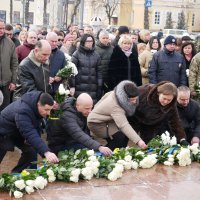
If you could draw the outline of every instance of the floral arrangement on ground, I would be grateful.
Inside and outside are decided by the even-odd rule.
[[[157,163],[161,163],[167,166],[170,166],[176,164],[180,166],[185,166],[190,165],[192,161],[200,162],[200,149],[198,144],[194,144],[190,146],[180,146],[176,141],[176,137],[170,137],[168,131],[160,136],[157,136],[148,143],[148,150],[142,150],[138,148],[129,147],[125,148],[118,148],[113,151],[113,156],[107,157],[98,152],[94,152],[93,150],[83,149],[75,151],[72,150],[59,152],[59,160],[60,160],[58,164],[53,164],[42,161],[42,165],[40,168],[33,170],[23,170],[21,174],[11,174],[5,173],[0,176],[0,190],[9,192],[10,196],[14,195],[15,198],[20,198],[25,194],[30,194],[37,190],[41,190],[45,188],[49,182],[51,183],[57,180],[60,181],[72,182],[77,183],[80,179],[89,180],[94,177],[99,178],[106,178],[111,181],[115,181],[122,177],[123,171],[128,170],[142,168],[151,168]]]

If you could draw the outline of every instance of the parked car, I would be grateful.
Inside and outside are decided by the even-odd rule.
[[[168,37],[166,36],[171,35],[177,38],[182,38],[184,36],[189,36],[189,32],[188,34],[187,30],[177,29],[164,29],[163,31],[164,37]]]

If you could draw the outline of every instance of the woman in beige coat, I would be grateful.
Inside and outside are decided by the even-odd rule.
[[[147,148],[147,146],[137,133],[136,133],[127,120],[127,116],[132,116],[135,112],[135,110],[138,104],[138,94],[139,96],[138,90],[134,82],[128,81],[122,81],[116,86],[115,90],[105,94],[100,101],[96,104],[94,108],[87,118],[88,123],[88,127],[91,131],[93,135],[97,137],[106,139],[108,143],[107,146],[112,150],[116,148],[126,147],[129,139],[143,149]]]
[[[142,83],[143,85],[149,83],[148,74],[148,69],[150,61],[152,60],[153,54],[161,49],[161,44],[159,40],[156,36],[152,36],[150,39],[148,44],[147,45],[145,50],[141,53],[141,55],[140,53],[138,58],[141,70],[142,78]]]

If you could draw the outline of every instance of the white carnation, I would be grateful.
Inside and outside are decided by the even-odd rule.
[[[79,176],[81,172],[81,170],[79,169],[75,169],[71,171],[71,176],[74,176],[79,177]]]
[[[175,136],[174,135],[170,141],[170,145],[172,146],[177,144],[177,140]]]
[[[116,181],[118,178],[118,176],[116,172],[114,171],[110,172],[108,175],[108,179],[111,181]]]
[[[88,159],[88,160],[93,161],[97,161],[97,160],[96,156],[92,155],[94,156],[90,156]]]
[[[138,163],[136,161],[132,161],[132,169],[137,169],[138,167]]]
[[[86,180],[90,180],[93,176],[93,172],[91,167],[86,167],[81,170],[81,174],[83,175]]]
[[[169,166],[173,165],[173,163],[169,161],[165,161],[164,164],[164,165]]]
[[[132,167],[132,162],[126,162],[124,166],[125,171],[126,170],[130,170]]]
[[[94,150],[88,150],[87,153],[88,156],[93,156],[94,154]]]
[[[17,198],[22,198],[23,197],[23,193],[19,191],[15,191],[14,193],[14,197]]]
[[[144,155],[144,152],[140,151],[139,150],[136,154],[136,156],[139,155]]]
[[[25,189],[25,191],[29,194],[33,193],[34,191],[33,187],[29,186],[26,186]]]
[[[33,187],[34,185],[34,181],[32,180],[27,180],[26,183],[27,186]]]
[[[180,166],[186,166],[191,164],[190,149],[188,148],[181,148],[181,150],[178,154],[177,157],[179,161],[178,162]]]
[[[77,183],[79,180],[78,176],[71,176],[70,179],[70,181]]]
[[[124,160],[128,162],[132,160],[132,156],[128,155],[126,156],[125,156]]]
[[[48,179],[49,182],[51,183],[55,181],[56,179],[57,178],[53,175],[54,176],[49,176]]]
[[[14,182],[15,186],[19,189],[21,190],[25,188],[26,185],[25,184],[24,180],[18,180]]]
[[[114,170],[121,173],[122,172],[124,171],[124,168],[122,164],[116,163],[115,166]]]
[[[63,84],[60,84],[58,90],[59,94],[61,95],[65,95],[66,92]]]
[[[194,143],[194,144],[190,146],[190,149],[193,155],[194,154],[195,155],[199,153],[200,151],[198,147],[199,147],[199,144],[198,143]]]
[[[44,189],[44,188],[47,184],[47,180],[42,177],[43,176],[39,176],[35,179],[34,183],[34,187],[38,189]]]
[[[46,172],[48,176],[54,176],[54,173],[52,169],[48,169]]]

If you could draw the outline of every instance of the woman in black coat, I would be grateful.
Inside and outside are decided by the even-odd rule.
[[[85,92],[89,94],[92,98],[94,102],[98,102],[96,101],[101,97],[102,83],[102,73],[100,67],[100,56],[95,51],[95,41],[93,36],[88,34],[84,34],[81,39],[80,41],[80,45],[77,51],[76,50],[72,56],[72,62],[76,65],[78,72],[78,73],[75,77],[71,77],[70,82],[71,93],[75,92],[74,93],[75,98],[76,97],[82,93]]]
[[[115,47],[111,56],[111,57],[108,69],[108,88],[109,90],[113,90],[115,86],[119,83],[124,80],[129,80],[135,82],[137,86],[143,85],[142,84],[141,72],[140,68],[137,51],[133,48],[132,47],[132,41],[130,37],[126,35],[122,35],[120,39],[117,46]]]

